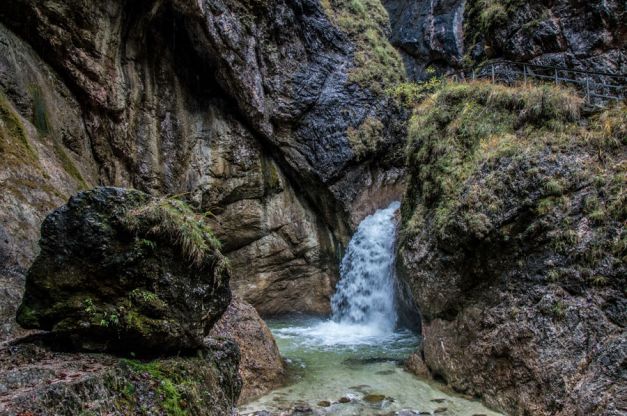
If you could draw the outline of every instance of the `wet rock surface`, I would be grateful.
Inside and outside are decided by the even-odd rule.
[[[17,344],[0,348],[0,414],[12,416],[23,415],[78,414],[175,414],[182,411],[197,415],[223,416],[232,413],[241,387],[237,369],[239,357],[236,346],[228,341],[207,340],[202,354],[196,357],[184,357],[164,358],[152,361],[127,360],[103,354],[76,353],[72,354],[53,352],[37,344]]]
[[[287,375],[286,368],[275,341],[269,329],[253,307],[235,296],[220,319],[209,332],[212,337],[218,337],[229,338],[238,345],[241,356],[239,370],[242,381],[242,391],[239,399],[240,404],[258,397],[283,383]]]
[[[25,294],[17,315],[17,321],[26,328],[50,331],[63,346],[96,351],[111,351],[140,354],[184,351],[200,347],[204,336],[228,306],[231,296],[228,284],[229,277],[226,261],[216,247],[211,246],[213,237],[204,219],[194,213],[180,201],[154,199],[143,193],[117,188],[98,188],[75,195],[68,203],[48,216],[42,226],[41,251],[27,274]]]

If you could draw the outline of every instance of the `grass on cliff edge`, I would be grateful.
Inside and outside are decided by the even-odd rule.
[[[132,230],[144,234],[160,237],[164,236],[168,238],[181,248],[182,253],[186,256],[196,265],[200,265],[208,258],[214,256],[216,251],[220,250],[221,246],[220,242],[215,236],[207,221],[206,215],[196,213],[184,202],[172,197],[167,198],[157,198],[145,205],[127,212],[125,223]]]
[[[465,181],[489,160],[504,157],[518,157],[543,148],[564,149],[574,146],[584,146],[595,149],[601,157],[605,151],[625,144],[627,118],[624,106],[606,111],[580,123],[583,100],[571,90],[549,85],[534,85],[511,87],[478,81],[469,83],[442,83],[435,92],[417,104],[409,126],[408,149],[408,165],[412,183],[416,184],[408,199],[414,202],[405,205],[404,220],[408,222],[410,216],[417,211],[415,204],[422,204],[426,208],[435,210],[436,229],[441,229],[459,197]],[[546,184],[548,192],[559,193],[559,182]]]
[[[377,93],[381,93],[387,89],[403,81],[405,72],[402,60],[399,53],[388,41],[389,23],[389,17],[386,10],[380,0],[321,0],[322,5],[329,19],[346,34],[355,45],[354,61],[355,65],[349,74],[349,81],[356,83]]]

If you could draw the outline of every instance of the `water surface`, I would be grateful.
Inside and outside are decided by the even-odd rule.
[[[401,204],[394,202],[386,208],[379,210],[362,221],[347,248],[340,267],[340,279],[331,302],[333,316],[328,320],[304,317],[293,317],[267,322],[275,337],[280,350],[289,363],[290,384],[241,408],[243,414],[265,410],[275,414],[358,415],[439,414],[446,416],[498,415],[475,402],[446,394],[435,385],[423,381],[403,370],[402,363],[418,345],[419,337],[410,331],[397,328],[397,307],[394,303],[395,296],[394,249],[396,234],[396,212]]]
[[[402,362],[415,348],[420,339],[406,329],[386,333],[364,326],[355,325],[351,328],[336,322],[304,317],[293,317],[267,322],[276,338],[279,348],[289,364],[290,384],[240,408],[242,414],[263,410],[278,414],[298,408],[304,410],[310,408],[313,414],[322,415],[355,416],[393,415],[402,410],[409,410],[431,414],[437,410],[444,416],[500,415],[475,402],[446,393],[439,389],[437,384],[421,380],[402,368]]]

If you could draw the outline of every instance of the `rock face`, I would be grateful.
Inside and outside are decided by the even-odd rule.
[[[229,275],[225,260],[217,249],[215,240],[204,220],[179,201],[153,198],[140,192],[114,188],[98,188],[72,197],[68,203],[48,216],[42,226],[41,251],[27,275],[25,294],[16,319],[25,328],[46,330],[81,349],[141,354],[183,351],[201,347],[203,338],[228,306],[231,297],[228,283]]]
[[[237,370],[239,357],[236,346],[229,341],[208,340],[203,356],[164,358],[148,362],[121,359],[103,354],[53,353],[32,343],[0,348],[0,411],[3,415],[102,414],[138,415],[143,414],[192,414],[202,416],[222,416],[233,414],[241,386]]]
[[[31,158],[23,145],[12,166],[1,166],[3,194],[2,227],[7,247],[24,247],[2,255],[2,279],[13,287],[1,309],[11,315],[23,283],[23,274],[36,255],[39,223],[48,212],[78,190],[100,184],[135,188],[153,194],[186,194],[198,211],[211,211],[226,255],[234,262],[233,288],[264,314],[300,311],[328,313],[338,254],[359,216],[351,215],[353,205],[365,206],[364,201],[377,189],[390,187],[398,197],[402,171],[403,113],[383,92],[388,85],[403,78],[403,71],[396,53],[386,41],[387,17],[378,0],[368,0],[368,7],[377,13],[355,15],[347,27],[348,4],[341,1],[251,2],[238,0],[207,1],[171,0],[155,3],[114,1],[103,4],[82,0],[45,2],[21,0],[0,4],[1,37],[0,86],[8,108],[24,127],[24,134],[12,134],[13,142],[24,142],[35,151]],[[382,56],[371,56],[377,45]],[[367,28],[374,38],[364,39]]]
[[[467,1],[463,0],[437,0],[433,1],[389,0],[384,0],[385,6],[389,12],[392,25],[392,33],[391,42],[401,50],[410,79],[425,79],[432,75],[425,70],[430,67],[445,73],[449,68],[459,66],[464,53],[464,12]]]
[[[429,78],[432,74],[425,69],[430,68],[440,73],[452,72],[464,66],[473,65],[486,59],[506,59],[514,61],[620,74],[626,71],[626,57],[624,47],[624,35],[621,22],[624,5],[619,1],[592,2],[563,0],[547,2],[543,1],[470,0],[466,1],[456,0],[385,0],[384,4],[389,11],[392,24],[392,43],[402,51],[410,77],[416,79]]]
[[[525,91],[477,83],[446,86],[418,109],[410,130],[410,180],[403,204],[403,222],[398,255],[399,275],[409,284],[422,315],[423,348],[407,365],[419,374],[427,371],[459,392],[482,397],[488,404],[512,414],[555,415],[618,415],[624,412],[624,367],[627,356],[625,332],[627,313],[624,290],[626,282],[625,209],[625,108],[621,107],[587,119],[583,127],[573,121],[578,119],[580,99],[544,86]],[[524,118],[525,131],[516,129]]]
[[[25,272],[30,266],[37,252],[37,244],[41,222],[49,211],[63,204],[72,194],[96,182],[96,174],[93,170],[94,162],[89,152],[89,142],[80,140],[85,135],[79,103],[72,95],[56,73],[43,64],[35,51],[0,24],[0,161],[0,288],[0,337],[4,338],[16,332],[14,316],[23,292]],[[50,111],[56,106],[60,111]]]
[[[242,381],[242,391],[238,402],[244,403],[260,396],[283,383],[286,376],[286,369],[275,341],[269,329],[253,307],[236,297],[219,320],[210,331],[211,337],[224,337],[233,340],[239,347],[241,356],[239,370]]]

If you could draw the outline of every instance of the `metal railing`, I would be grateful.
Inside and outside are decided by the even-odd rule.
[[[604,105],[611,101],[621,101],[627,99],[627,74],[615,74],[591,71],[585,71],[562,67],[540,65],[510,61],[501,60],[484,63],[471,71],[464,71],[455,75],[454,78],[464,80],[489,79],[494,83],[514,84],[520,82],[526,83],[533,79],[560,84],[573,86],[585,96],[586,103],[590,105]]]

